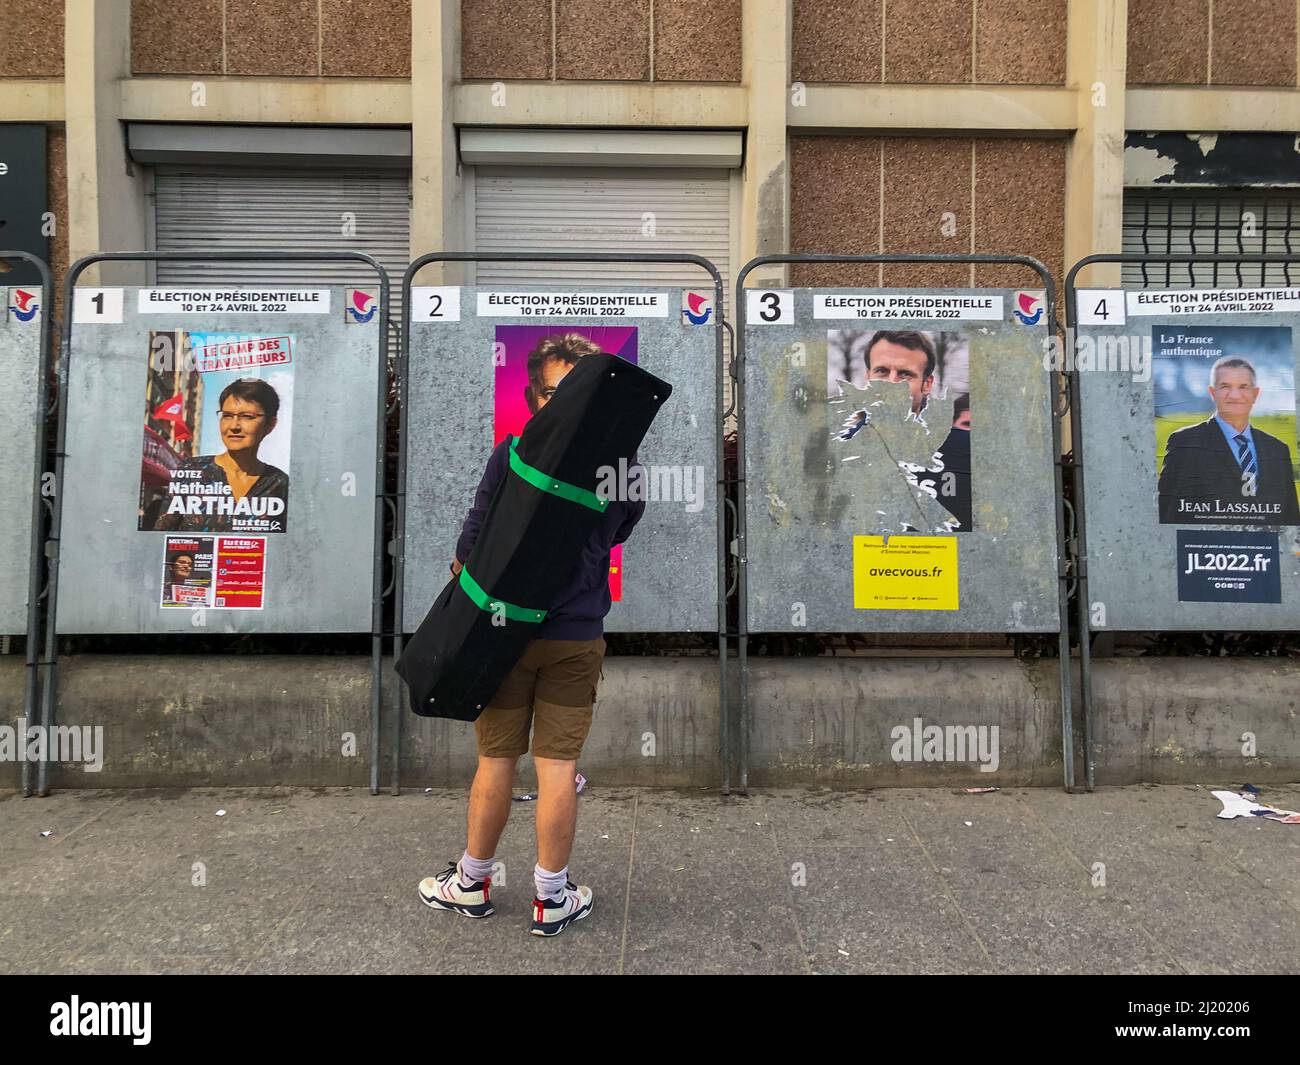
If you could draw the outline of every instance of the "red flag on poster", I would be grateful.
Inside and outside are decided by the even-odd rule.
[[[152,413],[152,417],[156,420],[170,421],[174,424],[176,438],[186,440],[192,438],[192,434],[185,422],[183,417],[184,403],[183,393],[179,393],[159,404]]]

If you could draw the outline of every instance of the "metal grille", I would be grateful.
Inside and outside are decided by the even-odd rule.
[[[1230,254],[1245,255],[1295,253],[1300,250],[1300,190],[1221,189],[1190,191],[1140,188],[1124,190],[1123,252],[1145,254]],[[1123,266],[1123,283],[1127,288],[1242,287],[1253,285],[1291,285],[1293,277],[1300,278],[1300,270],[1291,264],[1234,264],[1230,263],[1168,264],[1129,263]]]

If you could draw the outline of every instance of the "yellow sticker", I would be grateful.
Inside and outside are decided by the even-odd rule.
[[[958,610],[958,537],[890,536],[887,543],[882,536],[853,536],[853,592],[855,609],[895,610]]]

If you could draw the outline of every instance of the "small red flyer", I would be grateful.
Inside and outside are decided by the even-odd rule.
[[[262,609],[264,605],[264,591],[266,548],[266,537],[248,537],[222,536],[218,539],[215,568],[213,606],[217,609]]]

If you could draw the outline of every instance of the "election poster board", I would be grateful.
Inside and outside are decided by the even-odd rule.
[[[1043,366],[1047,331],[1044,292],[1007,290],[943,290],[753,289],[746,292],[745,371],[748,626],[754,632],[1053,632],[1059,629],[1059,589],[1050,374]]]
[[[0,286],[0,296],[4,301],[5,313],[0,325],[0,413],[8,430],[9,446],[0,451],[0,490],[5,504],[0,507],[0,635],[18,635],[26,632],[29,588],[35,459],[40,421],[37,410],[41,355],[41,318],[46,313],[40,286]]]
[[[529,420],[552,396],[576,361],[588,353],[606,352],[643,366],[674,388],[636,456],[642,468],[610,469],[606,487],[614,498],[643,499],[646,512],[626,542],[611,549],[606,580],[611,604],[604,629],[617,632],[717,631],[716,364],[712,291],[614,287],[584,290],[416,287],[411,289],[408,385],[405,579],[403,597],[404,630],[414,631],[445,583],[461,530],[492,451],[523,432]]]
[[[1081,389],[1090,623],[1094,630],[1263,630],[1300,628],[1300,449],[1296,418],[1296,341],[1300,334],[1300,288],[1245,288],[1237,289],[1079,289],[1076,294],[1076,336],[1067,353]]]
[[[379,351],[377,291],[338,286],[199,286],[79,288],[74,293],[57,625],[62,633],[233,632],[359,632],[371,629]]]

